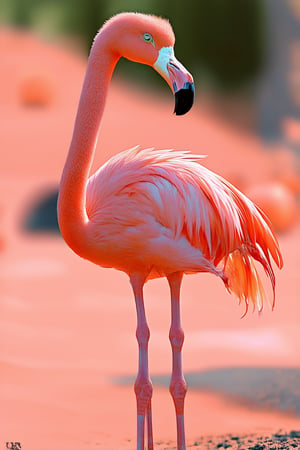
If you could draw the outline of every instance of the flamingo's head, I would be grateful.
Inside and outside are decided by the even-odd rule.
[[[152,66],[168,83],[175,96],[175,114],[182,115],[189,111],[193,105],[194,97],[194,88],[193,77],[175,57],[174,50],[175,37],[170,23],[166,20],[155,16],[136,13],[123,13],[115,16],[104,25],[103,30],[110,34],[108,41],[110,42],[111,50],[118,55],[133,61]]]

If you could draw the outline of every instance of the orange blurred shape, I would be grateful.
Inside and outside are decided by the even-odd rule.
[[[278,232],[287,231],[296,222],[297,216],[297,202],[296,197],[289,187],[282,183],[273,181],[272,181],[254,185],[247,190],[247,194],[254,203],[259,207],[260,207],[270,220],[275,230],[280,231]]]
[[[288,172],[284,172],[279,178],[280,182],[289,188],[294,194],[299,195],[300,195],[300,178],[296,173]]]
[[[53,88],[53,84],[50,78],[44,74],[35,73],[25,76],[20,83],[19,90],[20,100],[22,105],[26,106],[41,107],[45,107],[49,105],[53,100],[54,89]]]
[[[286,138],[290,141],[296,143],[300,142],[300,121],[293,118],[287,117],[282,122],[282,126],[283,132]]]

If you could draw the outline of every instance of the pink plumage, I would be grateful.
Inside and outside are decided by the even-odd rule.
[[[248,304],[249,300],[261,310],[263,305],[264,293],[263,287],[254,265],[253,258],[263,264],[275,288],[273,271],[270,264],[270,255],[281,268],[282,262],[277,243],[267,220],[255,205],[243,194],[222,178],[200,164],[202,157],[185,152],[167,150],[141,149],[136,147],[115,155],[89,179],[87,190],[87,214],[94,227],[95,257],[99,265],[114,267],[129,274],[138,271],[143,271],[147,279],[165,276],[178,271],[183,273],[210,272],[221,277],[225,281],[227,288]]]
[[[250,302],[261,312],[265,297],[263,286],[255,266],[255,261],[261,263],[270,279],[275,293],[275,279],[271,263],[272,258],[278,266],[282,267],[282,260],[277,241],[268,220],[260,210],[236,188],[201,164],[202,157],[182,151],[143,149],[136,147],[118,154],[109,160],[93,175],[89,177],[109,84],[115,65],[121,56],[151,66],[165,78],[175,95],[175,112],[179,115],[186,113],[192,106],[194,95],[193,78],[174,56],[174,36],[172,28],[166,20],[141,14],[128,13],[118,15],[107,22],[96,37],[90,55],[69,152],[62,176],[58,205],[58,215],[61,232],[68,245],[79,255],[103,267],[111,267],[128,273],[134,294],[137,313],[137,337],[139,348],[139,368],[135,386],[137,402],[137,450],[144,450],[144,430],[147,423],[148,450],[153,450],[151,407],[152,387],[148,367],[148,344],[150,333],[146,319],[143,296],[143,285],[150,278],[167,277],[171,295],[171,326],[169,336],[172,348],[173,367],[170,388],[176,411],[178,449],[185,450],[184,411],[184,397],[187,389],[182,370],[181,353],[184,337],[180,322],[179,294],[183,274],[209,272],[221,278],[229,291],[246,303],[246,312]]]

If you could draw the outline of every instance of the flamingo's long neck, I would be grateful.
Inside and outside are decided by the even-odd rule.
[[[119,58],[118,56],[109,51],[106,39],[100,32],[96,38],[89,58],[87,70],[82,90],[72,139],[68,155],[62,176],[58,204],[58,216],[60,228],[63,236],[71,248],[75,251],[79,251],[80,247],[84,244],[83,240],[84,234],[82,228],[87,226],[88,222],[88,218],[86,212],[86,190],[87,182],[93,158],[98,136],[100,124],[104,109],[107,91],[114,68]]]

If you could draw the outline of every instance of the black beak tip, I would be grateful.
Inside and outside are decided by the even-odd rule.
[[[183,115],[187,113],[191,108],[193,106],[194,100],[194,84],[190,82],[186,82],[184,88],[183,88],[175,92],[175,106],[174,113],[177,115]]]

